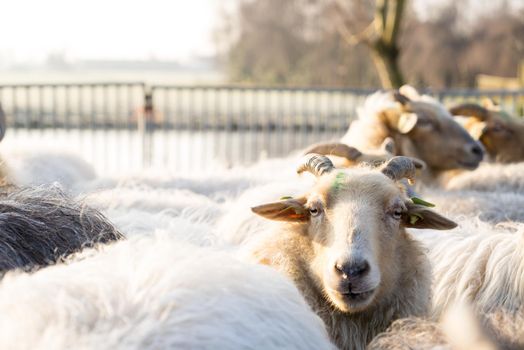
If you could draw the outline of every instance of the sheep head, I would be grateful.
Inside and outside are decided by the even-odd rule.
[[[443,106],[433,99],[416,95],[413,88],[402,87],[399,91],[393,92],[393,98],[396,102],[396,106],[379,112],[379,118],[389,131],[399,149],[399,154],[420,158],[427,163],[428,167],[435,170],[468,169],[473,169],[478,166],[483,156],[482,146],[470,136],[464,128],[457,123]]]
[[[486,106],[482,106],[470,103],[466,103],[451,108],[450,113],[455,116],[457,121],[468,131],[473,138],[480,141],[491,158],[497,161],[506,163],[524,161],[524,123],[514,119],[506,115],[498,108],[491,103]]]
[[[381,168],[335,169],[327,157],[319,155],[308,155],[304,163],[299,167],[299,171],[308,171],[317,176],[317,182],[309,192],[297,198],[291,198],[251,208],[253,212],[267,219],[290,222],[288,229],[296,231],[301,237],[307,237],[314,252],[313,257],[304,257],[316,288],[332,304],[343,312],[356,313],[366,310],[376,302],[387,299],[388,295],[399,285],[401,266],[406,263],[405,243],[408,238],[404,228],[429,228],[446,230],[453,228],[456,224],[424,206],[416,204],[405,195],[404,186],[398,182],[405,177],[410,178],[419,164],[414,163],[412,159],[405,157],[394,157]]]

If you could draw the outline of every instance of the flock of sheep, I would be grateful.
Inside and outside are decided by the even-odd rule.
[[[301,154],[263,161],[247,168],[235,168],[207,176],[189,178],[143,177],[118,181],[80,176],[76,184],[30,187],[22,186],[7,163],[0,201],[0,349],[182,348],[303,349],[516,349],[524,347],[524,161],[524,124],[490,105],[463,104],[449,109],[431,98],[406,85],[397,91],[380,91],[368,97],[346,134],[339,140],[313,145]]]

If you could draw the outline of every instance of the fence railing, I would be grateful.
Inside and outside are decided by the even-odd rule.
[[[322,88],[288,88],[221,86],[175,86],[161,85],[147,86],[142,83],[104,83],[0,85],[0,101],[7,116],[8,132],[2,144],[3,148],[54,149],[65,150],[78,154],[93,164],[100,173],[119,174],[137,171],[152,167],[165,171],[186,172],[211,170],[218,168],[251,163],[263,157],[281,156],[315,142],[338,138],[346,131],[358,108],[373,90]],[[522,115],[524,106],[524,89],[513,91],[498,90],[493,91],[459,90],[425,91],[449,105],[463,101],[478,101],[484,98],[493,98],[509,113],[516,116]]]

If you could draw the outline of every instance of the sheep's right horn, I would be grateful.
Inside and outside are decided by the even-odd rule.
[[[2,107],[0,103],[0,141],[4,138],[6,129],[6,116]]]
[[[395,181],[405,178],[411,181],[413,181],[415,177],[417,169],[421,169],[425,166],[423,162],[413,158],[402,156],[397,156],[392,158],[386,163],[382,169],[382,173],[388,177]]]
[[[297,169],[297,173],[300,174],[307,171],[313,174],[317,177],[319,177],[325,174],[330,172],[334,169],[334,165],[328,157],[322,155],[311,153],[304,156],[303,160]]]
[[[479,105],[470,103],[466,103],[453,107],[449,109],[450,113],[455,116],[466,116],[475,117],[481,120],[481,121],[485,121],[489,116],[489,110]]]

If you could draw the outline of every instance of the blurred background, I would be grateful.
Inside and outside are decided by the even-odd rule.
[[[159,0],[110,1],[19,0],[3,3],[0,25],[3,40],[0,46],[0,101],[7,118],[8,130],[1,149],[9,151],[38,150],[67,152],[83,158],[93,165],[99,174],[119,176],[149,170],[176,173],[206,172],[249,164],[267,157],[282,156],[318,141],[338,138],[343,135],[365,96],[380,88],[393,88],[409,83],[449,105],[463,100],[480,101],[485,97],[493,98],[510,116],[521,117],[524,113],[524,2],[520,0],[467,1],[421,0],[194,0],[190,2]]]

